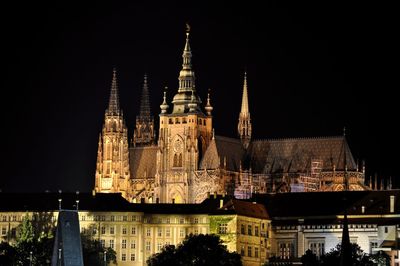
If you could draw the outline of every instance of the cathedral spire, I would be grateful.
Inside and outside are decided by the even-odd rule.
[[[154,119],[150,111],[149,91],[148,89],[147,76],[145,73],[144,78],[141,100],[140,105],[140,110],[139,114],[136,118],[136,122],[133,139],[133,146],[141,145],[140,146],[152,145],[155,139],[154,134]]]
[[[240,138],[244,147],[247,148],[250,142],[251,138],[252,127],[251,124],[249,108],[248,103],[248,93],[247,78],[247,74],[245,71],[244,77],[244,81],[242,99],[241,111],[239,115],[238,132]]]
[[[113,71],[113,75],[111,88],[109,102],[108,109],[107,107],[106,113],[109,115],[120,115],[121,111],[120,112],[119,99],[118,90],[116,73],[116,69],[114,67]]]
[[[201,112],[200,107],[201,101],[199,97],[196,93],[195,82],[195,74],[192,68],[192,60],[191,62],[192,54],[190,44],[189,45],[190,26],[186,23],[186,40],[182,56],[183,60],[182,64],[182,68],[180,72],[178,77],[179,83],[178,93],[174,97],[172,101],[173,105],[173,109],[172,113],[187,113],[190,109],[189,104],[193,104],[192,96],[192,92],[194,92],[194,102],[197,106],[195,112]]]
[[[144,75],[144,80],[141,98],[140,107],[140,111],[139,115],[142,119],[145,118],[149,118],[151,115],[150,105],[149,96],[148,86],[147,79],[147,74]]]

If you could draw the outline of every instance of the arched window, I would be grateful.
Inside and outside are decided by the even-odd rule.
[[[178,165],[178,158],[177,154],[174,154],[173,163],[173,167],[179,166]]]
[[[181,167],[182,167],[182,155],[180,152],[179,157],[178,166]]]

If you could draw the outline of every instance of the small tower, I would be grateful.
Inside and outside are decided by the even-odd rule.
[[[245,149],[248,147],[251,139],[252,128],[248,103],[248,99],[247,78],[247,73],[245,72],[244,76],[244,80],[243,91],[242,100],[241,111],[239,115],[238,130],[238,134],[240,138]]]
[[[116,70],[114,68],[110,96],[108,107],[106,110],[102,132],[99,138],[99,143],[96,170],[95,185],[95,192],[116,193],[120,192],[124,198],[129,198],[129,182],[130,176],[129,165],[128,132],[119,103],[118,89],[117,84]]]
[[[133,138],[132,142],[133,146],[145,146],[154,144],[155,138],[154,123],[154,119],[151,114],[150,107],[149,95],[147,79],[147,75],[145,73],[141,99],[140,106],[140,110],[139,114],[136,118],[136,124]]]

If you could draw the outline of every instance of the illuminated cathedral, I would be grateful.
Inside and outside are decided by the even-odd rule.
[[[192,53],[189,41],[189,31],[187,31],[185,44],[182,57],[182,68],[179,74],[179,86],[172,100],[167,99],[165,90],[159,117],[159,129],[155,128],[150,108],[149,89],[146,75],[144,80],[139,114],[136,118],[133,137],[128,142],[128,131],[119,102],[119,98],[116,72],[114,69],[108,107],[105,112],[103,127],[99,137],[95,179],[95,191],[109,193],[118,192],[131,202],[173,203],[200,203],[210,194],[222,194],[244,199],[249,198],[252,194],[274,192],[339,191],[346,187],[350,190],[369,190],[364,182],[365,176],[365,167],[356,163],[348,146],[345,135],[328,137],[275,139],[252,140],[252,122],[250,117],[247,76],[244,72],[242,101],[237,128],[238,138],[219,136],[214,133],[211,99],[209,93],[204,104],[197,92],[195,74],[192,67]]]

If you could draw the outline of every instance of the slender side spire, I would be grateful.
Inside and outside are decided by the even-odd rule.
[[[347,208],[347,192],[349,189],[349,185],[347,175],[347,164],[345,147],[346,143],[345,132],[345,127],[343,130],[343,146],[344,154],[343,158],[344,170],[344,191],[343,195],[344,197],[343,201],[344,207],[344,217],[343,222],[342,239],[341,244],[340,261],[340,265],[343,266],[347,266],[352,265],[352,250],[350,241],[348,225]]]
[[[109,102],[108,109],[107,107],[106,113],[109,115],[120,115],[121,112],[119,104],[119,99],[118,90],[116,73],[116,69],[114,67],[113,71],[113,75],[111,88]]]
[[[147,78],[147,74],[144,75],[144,80],[141,98],[140,107],[140,112],[139,114],[140,118],[150,118],[151,114],[150,105],[149,94]]]
[[[144,146],[153,144],[155,139],[154,124],[154,119],[151,113],[150,108],[149,93],[146,73],[144,76],[144,80],[142,93],[140,106],[140,110],[139,114],[136,118],[136,122],[133,139],[133,146],[139,145]]]
[[[247,148],[250,142],[251,138],[252,129],[250,115],[248,101],[248,94],[247,77],[247,73],[245,72],[244,76],[244,80],[243,91],[242,100],[241,111],[239,116],[238,131],[240,138],[244,147]]]
[[[167,105],[166,95],[168,87],[165,87],[164,91],[163,100],[162,104],[160,105],[161,113],[164,114],[166,113],[169,107],[168,103]]]
[[[206,112],[208,116],[211,116],[212,114],[213,107],[211,106],[210,99],[210,88],[209,91],[207,95],[207,103],[205,107]]]

